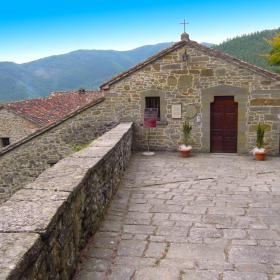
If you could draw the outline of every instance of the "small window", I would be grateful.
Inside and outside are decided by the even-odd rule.
[[[6,137],[2,137],[4,138],[1,138],[2,146],[5,147],[9,145],[10,145],[10,138]]]
[[[160,120],[160,97],[146,97],[145,100],[145,104],[146,108],[157,108],[158,110],[158,115],[157,119]]]

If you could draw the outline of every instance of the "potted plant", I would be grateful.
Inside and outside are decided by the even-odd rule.
[[[264,141],[265,127],[259,123],[257,129],[257,133],[256,146],[253,150],[253,156],[254,154],[256,160],[265,160],[266,155],[266,151],[264,147]]]
[[[179,150],[182,157],[187,157],[189,156],[192,149],[192,147],[189,143],[191,131],[192,129],[192,127],[186,120],[183,124],[182,128],[183,138],[182,144],[179,146]]]

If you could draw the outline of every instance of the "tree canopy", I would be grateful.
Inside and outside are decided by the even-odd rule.
[[[272,48],[273,49],[269,52],[268,59],[269,63],[272,65],[280,66],[280,33],[277,33],[277,35],[271,39],[267,40],[267,41]]]
[[[276,29],[268,30],[243,35],[226,41],[219,45],[214,46],[214,48],[227,53],[235,57],[250,63],[273,72],[277,72],[279,67],[273,65],[269,63],[268,59],[268,55],[272,48],[268,41],[275,37],[278,34],[280,34],[280,28]]]

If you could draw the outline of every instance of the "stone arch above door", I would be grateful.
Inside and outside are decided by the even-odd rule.
[[[248,153],[247,142],[247,112],[248,100],[249,92],[247,88],[236,87],[228,85],[220,85],[218,86],[202,89],[201,95],[202,113],[202,152],[210,152],[210,105],[214,100],[214,96],[233,96],[235,101],[238,102],[238,125],[237,148],[237,153]]]

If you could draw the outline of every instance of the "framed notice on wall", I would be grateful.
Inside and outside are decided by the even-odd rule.
[[[173,104],[172,107],[172,118],[175,119],[181,119],[182,117],[182,105],[180,104]]]

